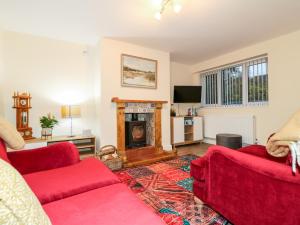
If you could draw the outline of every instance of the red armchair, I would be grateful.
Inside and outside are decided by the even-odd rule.
[[[294,176],[291,171],[291,167],[285,163],[287,159],[275,159],[267,154],[265,147],[256,145],[240,149],[239,151],[232,150],[221,146],[211,146],[205,156],[191,162],[191,174],[194,179],[194,194],[204,202],[220,213],[235,225],[253,225],[262,224],[266,225],[270,224],[274,225],[279,224],[291,225],[300,224],[300,216],[299,212],[300,206],[300,174]]]

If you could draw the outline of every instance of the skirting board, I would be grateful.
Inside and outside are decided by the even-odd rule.
[[[212,145],[216,145],[216,139],[205,138],[203,141],[203,143],[211,144]],[[248,146],[251,144],[243,143],[242,144],[243,147]]]
[[[168,151],[168,152],[173,150],[172,147],[172,145],[168,144],[164,145],[163,144],[163,149],[164,151]]]

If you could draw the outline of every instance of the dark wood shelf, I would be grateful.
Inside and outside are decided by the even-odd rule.
[[[75,146],[79,149],[92,148],[96,146],[94,144],[91,144],[87,145],[77,145]]]
[[[28,143],[33,143],[46,142],[48,146],[49,145],[52,145],[58,143],[65,142],[69,142],[74,144],[78,149],[80,154],[93,154],[95,153],[96,145],[96,137],[91,135],[92,136],[71,136],[73,137],[65,136],[58,136],[47,139],[41,139],[39,138],[27,141],[25,142]]]

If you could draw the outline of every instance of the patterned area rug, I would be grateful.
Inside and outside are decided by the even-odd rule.
[[[116,175],[136,193],[138,197],[155,210],[158,215],[169,225],[227,225],[231,224],[226,219],[207,206],[194,201],[194,196],[192,192],[192,183],[193,181],[190,175],[190,161],[198,157],[193,155],[185,155],[169,161],[161,162],[150,165],[127,169],[116,172]]]

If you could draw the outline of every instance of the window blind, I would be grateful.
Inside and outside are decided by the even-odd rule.
[[[208,73],[203,76],[202,89],[204,93],[204,95],[202,93],[202,96],[204,96],[204,100],[205,101],[201,101],[206,105],[217,105],[218,103],[218,73],[217,71],[213,71],[213,72]]]

